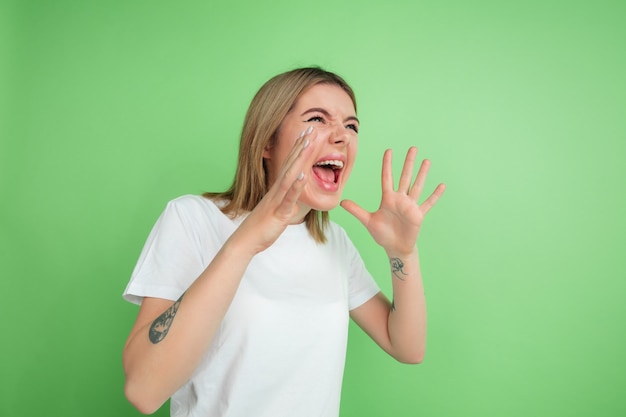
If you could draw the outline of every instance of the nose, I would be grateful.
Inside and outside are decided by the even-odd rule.
[[[350,138],[348,130],[341,124],[339,123],[332,126],[329,137],[329,141],[331,144],[338,145],[347,146],[350,142]]]

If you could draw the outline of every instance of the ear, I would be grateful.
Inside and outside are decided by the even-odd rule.
[[[266,159],[271,159],[271,150],[272,148],[271,144],[271,140],[264,148],[262,155],[263,158]]]

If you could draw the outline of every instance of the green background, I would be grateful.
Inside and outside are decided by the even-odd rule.
[[[122,347],[138,309],[120,298],[148,232],[167,201],[182,194],[224,189],[232,179],[242,118],[254,93],[270,76],[298,66],[316,64],[342,74],[356,89],[361,123],[359,159],[344,195],[373,210],[378,204],[380,167],[384,148],[393,147],[397,162],[411,144],[433,162],[428,188],[445,181],[449,189],[427,218],[419,241],[429,308],[428,354],[422,366],[397,365],[353,325],[344,382],[341,416],[626,416],[626,290],[624,266],[626,196],[626,4],[622,1],[387,1],[271,1],[3,1],[0,11],[0,232],[1,275],[0,286],[0,416],[138,416],[123,396]],[[356,221],[339,208],[331,216],[347,229],[385,293],[391,289],[384,255]],[[168,415],[166,406],[156,415]]]

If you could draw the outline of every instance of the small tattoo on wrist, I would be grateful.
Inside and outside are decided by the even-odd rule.
[[[409,274],[406,274],[403,270],[404,264],[400,258],[390,258],[390,260],[391,270],[394,276],[399,279],[404,281],[404,280],[403,276],[407,276]]]

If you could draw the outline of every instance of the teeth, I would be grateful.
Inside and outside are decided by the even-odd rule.
[[[342,161],[338,160],[324,160],[326,161],[321,161],[315,164],[317,166],[332,166],[335,168],[343,168],[344,165]]]

